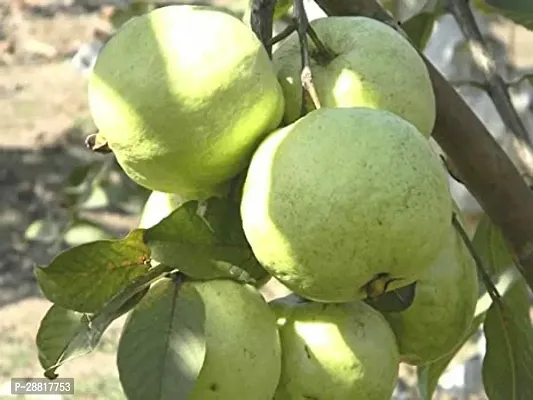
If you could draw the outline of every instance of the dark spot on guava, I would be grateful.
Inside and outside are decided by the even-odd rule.
[[[381,219],[377,219],[377,221],[378,225],[382,226],[383,225],[383,221]]]
[[[217,383],[212,383],[209,387],[210,390],[214,392],[218,391],[218,387],[219,388]]]
[[[324,303],[320,305],[322,306],[321,307],[322,311],[326,310],[328,308],[328,304]]]
[[[304,345],[304,350],[308,359],[312,359],[311,353],[309,347],[306,345]]]
[[[246,348],[243,349],[245,355],[249,358],[252,359],[256,358],[256,354],[248,349]]]
[[[319,398],[312,395],[303,395],[303,399],[306,400],[319,400]]]

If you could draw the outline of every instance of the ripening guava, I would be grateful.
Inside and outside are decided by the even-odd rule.
[[[194,400],[271,400],[279,381],[281,366],[281,349],[275,316],[257,290],[251,286],[241,284],[231,280],[212,280],[200,282],[185,282],[184,286],[191,285],[198,291],[205,305],[206,318],[205,322],[206,336],[206,358],[189,399]]]
[[[281,378],[274,399],[279,400],[310,399],[339,400],[357,399],[372,400],[390,400],[398,377],[399,355],[394,334],[381,314],[362,302],[358,301],[353,303],[335,304],[303,303],[293,306],[284,312],[277,310],[282,352]]]
[[[275,131],[264,140],[253,156],[246,176],[241,204],[241,213],[244,232],[257,259],[275,277],[296,294],[312,300],[324,302],[344,302],[367,297],[365,286],[380,274],[387,274],[394,280],[384,289],[391,290],[415,281],[437,256],[443,246],[442,242],[451,225],[452,206],[446,173],[438,156],[434,153],[425,137],[411,124],[391,112],[367,108],[324,108],[310,113],[293,124]]]
[[[139,228],[147,229],[155,225],[168,216],[182,204],[188,200],[183,197],[176,194],[155,191],[152,191],[149,196],[144,205],[139,222]]]
[[[253,151],[264,135],[277,127],[282,119],[284,99],[273,65],[260,41],[239,19],[227,13],[203,6],[174,5],[160,8],[126,22],[103,48],[98,57],[88,85],[90,111],[101,136],[105,139],[125,172],[137,183],[152,190],[194,197],[210,196],[218,190],[218,186],[244,170]]]
[[[476,267],[473,259],[458,233],[452,227],[447,236],[446,245],[437,258],[419,280],[416,285],[414,300],[410,307],[400,312],[383,313],[397,337],[402,361],[414,365],[423,365],[434,361],[446,355],[454,349],[469,328],[474,317],[478,292],[478,281]]]
[[[323,17],[309,23],[328,50],[328,54],[317,49],[309,39],[312,78],[322,107],[367,107],[388,110],[402,117],[416,126],[421,133],[428,137],[433,129],[436,117],[436,106],[433,88],[426,65],[420,55],[403,36],[387,25],[374,19],[359,16]],[[276,50],[273,55],[273,62],[277,69],[277,74],[285,95],[284,123],[291,123],[300,117],[302,99],[301,78],[301,59],[298,35],[293,32]],[[307,109],[312,110],[314,106],[310,98],[306,98]]]

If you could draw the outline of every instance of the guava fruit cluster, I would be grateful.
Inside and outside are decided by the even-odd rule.
[[[477,291],[476,266],[451,220],[454,210],[445,167],[428,142],[436,120],[435,97],[427,68],[418,53],[402,35],[381,22],[363,17],[327,17],[310,22],[320,41],[310,43],[311,72],[321,106],[317,110],[311,96],[302,95],[301,54],[296,32],[277,45],[271,58],[247,24],[227,13],[206,6],[165,6],[126,22],[101,51],[89,82],[89,103],[100,141],[106,142],[127,175],[137,183],[153,191],[143,211],[139,228],[150,228],[188,201],[228,196],[230,183],[238,181],[239,223],[254,256],[267,272],[301,299],[296,303],[266,302],[259,288],[235,281],[214,280],[190,281],[206,303],[207,354],[191,398],[231,400],[350,399],[389,400],[393,392],[400,361],[423,366],[449,354],[460,342],[472,322]],[[372,301],[414,283],[415,293],[411,304],[399,310],[382,310]]]

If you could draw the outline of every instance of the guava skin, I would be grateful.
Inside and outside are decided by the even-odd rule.
[[[388,111],[365,108],[325,108],[311,112],[296,122],[269,135],[256,150],[248,170],[241,203],[241,214],[244,232],[258,261],[278,280],[301,297],[321,302],[346,302],[366,297],[364,286],[380,273],[386,273],[398,280],[389,284],[387,291],[406,285],[418,279],[437,256],[443,246],[443,240],[451,226],[452,204],[446,174],[440,159],[432,150],[426,138],[411,124]]]
[[[282,350],[282,365],[281,376],[274,400],[312,399],[317,400],[348,400],[354,399],[377,400],[390,400],[398,377],[399,356],[395,336],[383,317],[369,306],[362,302],[338,304],[326,304],[310,303],[293,306],[290,311],[278,319]]]
[[[240,20],[226,13],[207,7],[175,5],[160,8],[130,20],[111,38],[99,55],[88,84],[89,105],[95,123],[127,175],[141,186],[157,191],[200,197],[212,195],[216,186],[228,180],[245,168],[251,155],[263,136],[278,126],[282,118],[284,98],[271,61],[259,40]]]
[[[206,359],[189,398],[191,400],[271,400],[278,384],[281,370],[281,347],[275,316],[259,293],[252,286],[240,284],[230,280],[214,280],[202,282],[187,282],[183,285],[191,285],[197,290],[204,302],[206,313],[205,327],[206,331]]]
[[[309,23],[321,40],[333,53],[334,57],[330,62],[318,53],[312,41],[309,41],[312,77],[322,107],[367,107],[388,110],[402,117],[416,126],[421,133],[429,137],[433,129],[436,117],[436,104],[434,92],[427,68],[422,58],[409,42],[393,29],[385,24],[372,18],[339,16],[315,19]],[[301,80],[301,61],[299,41],[297,34],[293,33],[273,52],[273,61],[285,95],[284,124],[293,123],[300,116],[302,99]],[[314,109],[313,103],[308,98],[306,103],[308,111]]]
[[[168,216],[182,204],[188,200],[179,195],[155,191],[153,191],[149,196],[144,205],[139,222],[139,228],[146,229],[150,228],[155,225]]]
[[[449,354],[459,342],[470,327],[475,314],[478,290],[477,270],[473,259],[458,233],[452,228],[448,236],[447,244],[436,260],[419,280],[416,287],[413,303],[403,312],[383,313],[396,335],[399,345],[401,360],[412,365],[424,365],[435,361]]]

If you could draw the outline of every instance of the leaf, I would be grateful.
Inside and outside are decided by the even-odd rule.
[[[406,33],[409,37],[413,44],[416,48],[422,51],[425,47],[432,33],[434,24],[436,17],[436,13],[425,12],[416,15],[408,20],[402,24],[402,28]]]
[[[491,400],[523,400],[533,398],[533,388],[531,384],[533,377],[533,329],[529,314],[530,306],[526,284],[523,279],[516,281],[504,292],[498,289],[501,295],[500,299],[492,303],[486,314],[484,326],[486,341],[486,353],[483,365],[483,379],[486,392]],[[474,238],[476,249],[489,273],[493,277],[498,274],[504,276],[509,270],[518,276],[511,252],[500,231],[485,214],[480,222]]]
[[[149,291],[128,317],[118,346],[117,361],[120,381],[128,400],[144,400],[148,399],[169,400],[187,399],[203,366],[206,350],[206,343],[204,322],[205,318],[205,310],[203,302],[197,291],[191,286],[185,287],[171,279],[162,279],[151,287]]]
[[[415,296],[416,286],[416,282],[409,285],[390,291],[384,293],[378,297],[365,299],[365,302],[380,312],[399,312],[407,309],[412,303]]]
[[[136,278],[146,273],[149,267],[149,261],[150,251],[142,241],[143,230],[134,230],[126,238],[119,240],[102,240],[78,246],[59,254],[48,266],[35,268],[34,272],[41,290],[46,298],[57,305],[74,311],[91,313],[97,311],[118,292]]]
[[[507,292],[500,302],[494,302],[487,313],[484,326],[487,347],[482,370],[485,390],[490,400],[528,400],[533,399],[533,328],[529,313],[530,305],[526,284],[523,280]]]
[[[232,200],[213,197],[207,200],[204,211],[200,210],[204,205],[197,201],[190,201],[183,204],[160,222],[145,231],[144,239],[151,250],[153,259],[159,262],[176,267],[185,274],[196,279],[230,278],[239,280],[249,283],[255,283],[268,278],[268,274],[255,258],[243,232],[240,216],[238,202]]]
[[[470,338],[479,328],[484,319],[485,315],[484,313],[475,317],[469,330],[465,334],[462,339],[450,353],[437,360],[432,363],[418,367],[417,371],[418,377],[418,386],[423,400],[431,400],[440,378],[457,353]]]
[[[502,236],[498,230],[492,223],[488,216],[484,215],[478,225],[472,243],[474,249],[481,260],[488,274],[493,278],[498,277],[503,278],[496,286],[500,293],[505,293],[516,281],[517,270],[514,266],[511,253]],[[466,332],[462,339],[449,354],[434,362],[428,365],[418,368],[418,375],[419,389],[424,400],[431,400],[433,392],[437,386],[440,377],[458,352],[468,340],[477,330],[484,320],[491,303],[491,299],[487,294],[483,295],[481,289],[479,295],[476,310],[476,315],[470,329]],[[516,278],[512,283],[509,279],[509,272]]]
[[[521,25],[530,30],[533,30],[533,3],[529,0],[473,0],[473,4],[476,9],[477,10],[486,14],[494,13],[499,14],[507,18],[516,23]]]
[[[43,368],[47,369],[55,364],[60,357],[66,346],[76,334],[85,316],[85,314],[63,308],[56,305],[52,305],[41,321],[37,334],[36,340],[37,344],[39,360]]]
[[[509,247],[505,241],[500,231],[485,213],[479,223],[472,241],[473,246],[487,270],[489,276],[494,277],[506,271],[509,267],[514,265],[513,257]]]
[[[78,357],[89,353],[94,350],[106,329],[113,321],[129,311],[140,301],[147,292],[149,285],[163,276],[169,269],[165,266],[159,266],[152,269],[145,275],[130,284],[119,293],[96,314],[91,315],[70,310],[54,305],[49,310],[41,322],[36,339],[40,362],[45,370],[45,376],[52,378],[57,377],[55,370],[64,363]]]
[[[512,11],[520,13],[533,13],[533,2],[530,0],[484,0],[489,5],[503,10]]]

